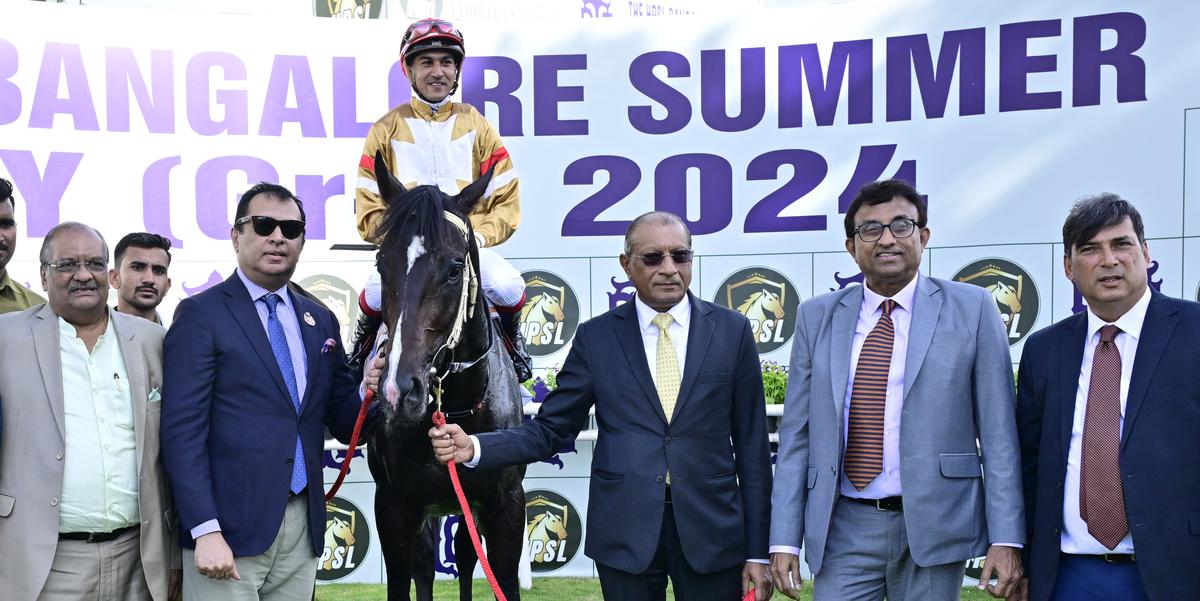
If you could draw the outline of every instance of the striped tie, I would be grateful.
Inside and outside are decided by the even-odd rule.
[[[882,471],[883,455],[884,419],[887,385],[894,339],[894,325],[890,315],[896,303],[893,299],[886,299],[881,305],[883,314],[873,329],[868,333],[861,350],[852,385],[847,445],[843,463],[844,470],[849,480],[857,490],[862,490]]]
[[[1120,408],[1120,393],[1122,366],[1120,353],[1113,340],[1120,331],[1115,325],[1104,325],[1100,331],[1101,339],[1094,352],[1082,439],[1080,487],[1080,516],[1088,525],[1088,532],[1109,550],[1114,549],[1128,532],[1128,522],[1124,507],[1123,486],[1119,463],[1121,415]]]

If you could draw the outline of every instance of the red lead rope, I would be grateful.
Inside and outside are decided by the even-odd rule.
[[[460,482],[455,463],[451,462],[446,465],[463,515],[463,521],[467,526],[473,546],[482,568],[495,596],[498,601],[507,601],[497,582],[483,549],[473,516]],[[446,424],[445,416],[440,410],[434,412],[432,418],[434,425],[440,428]]]
[[[355,452],[368,409],[375,395],[374,390],[368,389],[365,395],[362,403],[353,429],[348,452],[340,468],[338,477],[330,489],[324,497],[327,502],[335,496],[340,488],[347,474]]]
[[[451,462],[447,466],[454,490],[463,513],[463,520],[467,526],[476,554],[497,601],[507,601],[493,573],[483,549],[473,516],[460,482],[455,463]],[[368,409],[375,395],[374,390],[368,389],[361,405],[352,434],[347,455],[340,469],[338,477],[325,496],[327,502],[336,495],[346,476],[355,452]],[[441,411],[435,411],[432,417],[435,426],[441,427],[446,424],[445,417]],[[756,601],[755,589],[751,588],[741,601]]]

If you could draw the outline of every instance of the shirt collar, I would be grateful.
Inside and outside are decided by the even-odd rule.
[[[885,297],[871,290],[865,283],[863,284],[864,294],[863,306],[864,310],[869,310],[871,314],[879,310],[882,303],[889,298],[895,301],[899,308],[911,313],[916,292],[917,282],[922,277],[918,274],[909,283],[893,296],[889,297]]]
[[[650,307],[635,295],[634,302],[640,327],[643,331],[654,326],[653,319],[660,312]],[[686,293],[682,300],[667,311],[673,318],[678,323],[687,330],[690,322],[690,295]]]
[[[236,272],[248,291],[252,301],[257,302],[265,295],[272,292],[278,295],[286,306],[294,312],[291,299],[288,293],[286,284],[276,290],[269,290],[253,282],[238,267]]]
[[[1111,324],[1116,325],[1120,330],[1136,339],[1140,338],[1140,332],[1143,326],[1145,317],[1152,294],[1148,285],[1141,298],[1124,314]],[[1087,310],[1088,318],[1088,328],[1087,332],[1089,341],[1104,326],[1109,324],[1095,314],[1089,306]]]
[[[59,325],[60,334],[68,339],[73,339],[78,338],[76,327],[72,324],[66,321],[61,316],[57,316]],[[98,340],[98,342],[111,337],[114,331],[114,323],[113,313],[114,311],[112,307],[106,308],[107,316],[107,321],[105,330]]]

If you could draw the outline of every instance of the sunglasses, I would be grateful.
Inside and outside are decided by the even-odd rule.
[[[234,226],[240,226],[248,222],[252,223],[253,231],[258,235],[263,237],[270,236],[275,230],[277,226],[285,238],[290,240],[295,239],[304,233],[305,229],[305,222],[298,220],[279,220],[265,216],[245,216],[235,221]]]
[[[666,254],[659,252],[654,252],[641,255],[629,255],[632,257],[641,259],[644,265],[648,267],[659,266],[668,255],[674,264],[687,264],[691,262],[693,257],[693,250],[676,250]]]
[[[456,28],[453,24],[447,21],[435,19],[426,19],[413,24],[410,30],[411,35],[416,36],[423,36],[431,31],[435,30],[441,33],[461,37]]]

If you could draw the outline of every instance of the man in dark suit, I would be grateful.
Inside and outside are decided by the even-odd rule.
[[[538,416],[520,428],[468,437],[455,424],[429,430],[438,459],[487,470],[547,458],[582,429],[594,404],[599,431],[592,461],[586,554],[595,560],[605,599],[628,601],[663,599],[669,575],[677,599],[729,601],[754,585],[760,600],[771,594],[766,568],[771,473],[760,366],[747,318],[688,294],[691,273],[691,235],[678,216],[658,211],[640,216],[629,226],[620,263],[638,291],[635,299],[580,326],[558,380],[558,387],[547,398]]]
[[[1025,343],[1018,378],[1018,416],[1029,541],[1027,555],[1028,595],[1036,600],[1132,601],[1193,599],[1200,595],[1200,389],[1200,365],[1195,342],[1200,339],[1200,304],[1153,293],[1147,283],[1148,248],[1140,215],[1130,203],[1110,193],[1076,202],[1063,227],[1064,269],[1086,300],[1088,309],[1031,335]]]
[[[329,309],[291,290],[288,284],[304,244],[304,214],[301,202],[284,187],[263,183],[250,188],[239,201],[231,237],[238,261],[237,271],[224,282],[181,303],[164,343],[165,367],[162,418],[162,454],[179,508],[184,552],[184,588],[187,599],[308,599],[312,594],[325,517],[321,469],[324,424],[342,441],[350,437],[360,400],[339,341],[339,325]]]

